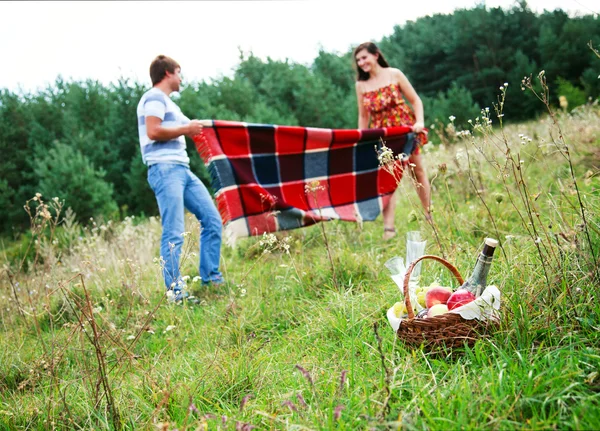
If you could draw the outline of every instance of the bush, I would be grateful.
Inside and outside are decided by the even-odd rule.
[[[80,152],[67,145],[57,142],[48,152],[40,158],[34,160],[34,171],[38,178],[38,186],[39,192],[48,197],[58,196],[65,201],[65,207],[71,207],[78,216],[78,220],[87,220],[91,217],[98,216],[114,217],[118,207],[113,199],[113,186],[104,180],[105,173],[102,169],[96,170],[91,162]]]
[[[474,119],[480,115],[480,109],[473,99],[469,90],[454,83],[446,93],[441,92],[434,98],[422,97],[426,122],[426,126],[436,130],[436,133],[429,133],[429,139],[435,141],[436,135],[442,134],[439,139],[446,142],[449,134],[453,134],[454,129],[469,129],[468,119]],[[451,123],[450,119],[451,115],[455,118],[452,126],[446,130],[446,126]]]
[[[589,68],[582,74],[581,81],[583,86],[587,97],[593,100],[600,98],[600,77],[598,69]]]
[[[570,82],[560,77],[557,80],[557,86],[556,95],[553,101],[559,106],[564,109],[571,111],[575,108],[582,105],[586,104],[586,97],[585,92],[581,89],[575,86]],[[565,98],[568,105],[564,106],[561,103],[561,97]]]
[[[460,128],[468,128],[468,119],[473,119],[480,115],[480,108],[475,102],[469,90],[454,83],[448,91],[438,93],[437,97],[433,98],[424,97],[423,100],[426,119],[427,124],[434,123],[440,121],[447,124],[450,116],[455,116],[454,124]]]

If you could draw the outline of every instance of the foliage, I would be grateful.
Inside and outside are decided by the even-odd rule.
[[[522,0],[509,9],[478,7],[457,10],[452,14],[436,14],[395,26],[388,36],[377,42],[391,65],[402,69],[424,101],[426,123],[436,125],[438,131],[447,129],[449,115],[456,116],[454,127],[463,127],[494,101],[496,89],[506,82],[510,84],[506,96],[512,107],[503,120],[508,123],[536,118],[544,112],[532,93],[521,93],[519,82],[543,69],[550,85],[565,93],[571,109],[585,101],[595,101],[600,95],[600,61],[588,47],[589,43],[600,45],[600,18],[594,15],[571,17],[561,10],[533,13]],[[92,80],[67,82],[60,75],[53,84],[33,94],[16,93],[0,89],[0,151],[4,157],[0,169],[0,235],[17,237],[29,224],[21,205],[37,191],[36,164],[45,158],[57,142],[69,146],[99,172],[103,171],[102,180],[112,187],[112,199],[123,217],[130,215],[157,215],[158,208],[146,180],[145,169],[140,160],[136,121],[136,104],[148,87],[148,82],[139,83],[124,79],[107,86]],[[311,64],[305,65],[286,60],[261,59],[251,53],[240,53],[240,60],[231,77],[220,77],[209,82],[189,82],[176,101],[189,118],[232,120],[262,123],[333,128],[355,128],[357,123],[357,110],[354,86],[355,74],[351,50],[338,54],[321,50]],[[192,143],[188,139],[188,152],[193,170],[209,188],[209,176]],[[90,210],[76,215],[82,223]],[[48,189],[49,196],[58,195],[58,190]]]
[[[38,187],[41,194],[46,197],[60,196],[65,202],[66,207],[72,208],[75,213],[86,220],[96,215],[109,217],[114,217],[117,207],[112,197],[113,191],[113,186],[104,180],[105,170],[97,170],[85,155],[74,147],[57,142],[49,150],[47,155],[34,161],[34,172],[39,180]]]
[[[556,105],[561,106],[560,97],[564,97],[567,103],[564,108],[570,111],[586,103],[585,91],[575,86],[568,81],[560,77],[557,80],[557,84],[558,84],[556,92],[559,100],[557,101]]]
[[[441,123],[446,124],[450,116],[455,116],[454,122],[456,126],[463,128],[468,127],[468,120],[473,119],[478,116],[481,109],[474,101],[470,92],[465,88],[453,83],[447,92],[440,92],[435,98],[423,97],[424,110],[428,113],[428,119],[433,124]]]
[[[469,348],[434,353],[406,348],[388,328],[385,312],[401,295],[384,268],[387,259],[406,254],[403,241],[381,242],[381,222],[354,224],[333,221],[276,235],[241,240],[236,250],[223,248],[222,269],[228,282],[222,287],[201,287],[197,282],[199,225],[188,217],[182,266],[190,291],[202,301],[197,307],[166,305],[158,251],[161,228],[138,149],[135,106],[146,87],[123,80],[107,87],[93,81],[67,82],[61,79],[36,95],[0,91],[0,206],[0,230],[17,238],[2,242],[0,277],[0,429],[481,429],[600,429],[599,322],[600,198],[600,112],[596,103],[586,103],[573,110],[560,110],[558,95],[567,94],[570,109],[579,96],[598,98],[598,59],[584,47],[588,40],[599,46],[598,17],[568,17],[562,10],[534,15],[523,1],[509,10],[482,7],[422,18],[397,27],[380,44],[391,64],[404,70],[425,102],[427,122],[442,121],[441,141],[460,145],[425,145],[423,158],[431,179],[433,224],[418,216],[421,206],[409,176],[399,185],[397,225],[420,231],[428,242],[426,253],[444,256],[467,275],[486,235],[501,241],[488,279],[502,291],[501,328]],[[320,53],[311,66],[242,55],[233,77],[187,85],[177,101],[187,116],[325,127],[356,127],[356,111],[351,54]],[[424,266],[422,282],[454,283],[448,273],[434,266]],[[207,182],[206,170],[190,145],[192,168]],[[115,219],[104,221],[90,217],[102,214]],[[137,213],[148,217],[138,223]]]
[[[417,214],[422,206],[408,177],[399,185],[397,224],[407,230],[420,230],[427,243],[426,253],[444,256],[467,276],[487,235],[500,239],[488,280],[502,291],[501,327],[469,348],[438,352],[406,348],[387,325],[386,310],[402,297],[384,266],[388,259],[406,254],[404,239],[382,243],[382,222],[364,223],[330,222],[278,234],[240,240],[236,249],[222,249],[222,267],[227,285],[203,287],[196,281],[199,226],[189,214],[181,268],[200,304],[167,305],[158,256],[161,223],[152,216],[138,224],[133,216],[83,227],[55,201],[49,205],[38,196],[28,201],[31,228],[20,245],[36,254],[28,271],[15,265],[3,266],[0,289],[0,429],[46,429],[50,423],[57,429],[216,429],[299,429],[599,429],[600,423],[599,374],[600,361],[598,255],[600,244],[598,145],[600,141],[600,110],[588,104],[570,113],[553,110],[533,122],[499,126],[505,112],[510,115],[506,86],[489,112],[484,110],[455,146],[425,146],[424,157],[431,178],[434,227]],[[448,271],[434,263],[423,265],[421,282],[457,286]]]

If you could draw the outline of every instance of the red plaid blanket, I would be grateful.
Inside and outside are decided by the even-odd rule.
[[[376,219],[397,187],[403,167],[414,148],[414,137],[411,127],[400,127],[358,130],[309,128],[221,121],[212,121],[212,127],[205,127],[203,134],[194,138],[197,149],[209,170],[217,204],[225,226],[225,239],[232,246],[237,238],[303,227],[325,220],[370,221]],[[384,145],[396,155],[404,154],[401,160],[385,168],[378,160]]]

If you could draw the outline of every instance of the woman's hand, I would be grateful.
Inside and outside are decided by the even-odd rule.
[[[424,123],[422,122],[415,122],[412,127],[414,133],[420,133],[423,131],[424,127]]]

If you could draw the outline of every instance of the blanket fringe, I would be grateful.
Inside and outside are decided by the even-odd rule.
[[[210,146],[206,137],[204,134],[196,135],[193,139],[198,153],[206,166],[208,167],[212,156],[212,152]]]

